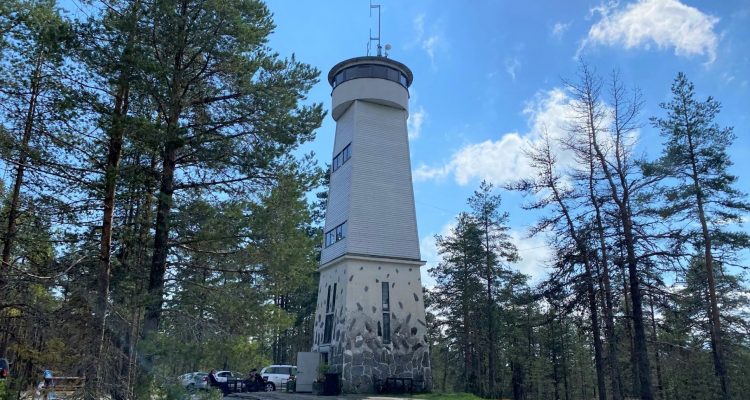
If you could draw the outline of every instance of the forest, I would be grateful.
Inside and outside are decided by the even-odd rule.
[[[327,112],[307,97],[321,71],[291,55],[279,55],[267,43],[276,28],[269,8],[259,0],[86,0],[74,19],[54,0],[0,0],[0,240],[0,357],[10,360],[10,377],[0,381],[0,399],[17,399],[39,380],[45,368],[67,376],[86,376],[82,398],[183,398],[174,381],[179,374],[212,368],[245,371],[272,363],[294,363],[297,352],[311,349],[329,165],[300,149],[315,136]],[[575,116],[564,135],[548,133],[524,152],[536,176],[499,186],[482,181],[448,232],[435,238],[442,261],[428,270],[438,284],[425,290],[434,392],[467,392],[484,398],[541,399],[743,399],[750,393],[750,296],[746,279],[750,237],[742,224],[750,211],[750,201],[737,188],[728,151],[736,134],[715,121],[722,107],[718,99],[701,97],[687,76],[677,75],[658,115],[642,115],[641,93],[616,72],[601,74],[581,60],[578,74],[563,83],[574,98],[569,106]],[[513,268],[520,256],[509,234],[508,213],[531,213],[539,217],[528,234],[544,237],[554,251],[547,278],[537,285]],[[657,131],[663,141],[657,158],[643,159],[636,150],[641,129]],[[525,195],[525,209],[504,210],[500,194],[513,192]]]

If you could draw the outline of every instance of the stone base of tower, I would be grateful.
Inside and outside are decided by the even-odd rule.
[[[430,355],[426,338],[427,331],[419,266],[423,263],[416,261],[347,256],[322,267],[317,308],[313,351],[327,353],[329,372],[341,373],[343,391],[347,393],[374,393],[376,381],[392,377],[413,378],[415,390],[430,389],[432,384]],[[332,321],[329,334],[330,338],[326,337],[326,315]],[[328,288],[332,288],[336,296],[327,296]],[[383,284],[388,284],[388,293],[384,295]],[[390,322],[390,336],[386,331]],[[385,305],[383,297],[388,297]]]
[[[332,369],[342,373],[343,391],[350,393],[371,393],[375,391],[375,380],[383,381],[389,377],[414,378],[416,389],[431,388],[431,368],[429,351],[423,335],[411,335],[411,329],[420,324],[407,313],[400,315],[394,310],[392,322],[393,332],[390,344],[384,344],[373,328],[378,322],[366,312],[352,312],[349,317],[350,325],[342,344],[332,355],[330,360]]]

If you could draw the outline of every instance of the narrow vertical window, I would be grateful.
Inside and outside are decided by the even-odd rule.
[[[323,343],[326,344],[331,342],[333,333],[334,315],[335,305],[336,299],[337,283],[334,283],[333,288],[333,298],[331,295],[331,287],[329,284],[327,295],[326,308],[325,323],[324,328]]]
[[[390,323],[390,311],[389,288],[389,282],[381,282],[382,294],[383,328],[382,335],[384,344],[390,343],[391,338]]]
[[[339,225],[336,229],[336,241],[342,240],[344,236],[343,225]]]
[[[390,310],[389,305],[389,283],[387,282],[383,282],[381,283],[382,291],[382,308],[384,312]]]
[[[324,334],[323,343],[326,344],[331,343],[333,327],[333,315],[334,314],[330,313],[326,315],[324,330]]]
[[[330,312],[330,308],[331,292],[331,288],[329,284],[327,291],[326,309],[326,313]]]
[[[336,297],[337,287],[337,283],[334,283],[333,290],[333,294],[332,303],[331,307],[330,312],[335,312]]]

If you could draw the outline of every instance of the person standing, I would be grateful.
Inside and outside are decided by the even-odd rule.
[[[43,372],[44,383],[44,387],[48,389],[54,386],[53,381],[53,375],[52,371],[48,368],[45,368]]]
[[[212,369],[209,374],[208,377],[208,382],[210,387],[216,387],[220,390],[222,391],[223,395],[226,395],[228,391],[228,387],[225,382],[223,385],[222,382],[219,382],[216,376],[216,372],[215,369]]]

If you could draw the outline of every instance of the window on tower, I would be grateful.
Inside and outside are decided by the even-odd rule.
[[[346,147],[335,156],[332,161],[332,172],[334,172],[340,168],[344,163],[350,159],[352,154],[351,143],[349,143]]]
[[[389,287],[389,282],[381,282],[382,294],[382,309],[383,327],[382,331],[383,343],[386,344],[390,343],[391,339],[390,322],[390,310]]]
[[[328,247],[339,241],[344,239],[347,234],[346,221],[330,230],[325,234],[325,244],[324,242],[325,247]]]
[[[333,314],[328,314],[326,315],[324,331],[323,344],[327,344],[331,342],[332,337],[333,325]]]
[[[334,77],[332,81],[333,88],[347,81],[360,78],[377,78],[392,81],[400,84],[405,87],[408,87],[408,79],[404,73],[397,69],[392,67],[380,64],[358,64],[340,70]]]
[[[332,338],[334,319],[335,307],[337,291],[337,283],[334,283],[332,288],[329,284],[328,289],[328,293],[326,305],[326,310],[323,343],[325,344],[330,343]],[[330,295],[332,290],[332,296]]]
[[[382,307],[383,311],[388,311],[390,310],[389,305],[390,304],[389,297],[389,283],[387,282],[383,282],[381,283],[382,293]]]

